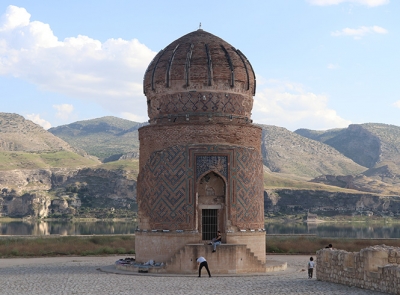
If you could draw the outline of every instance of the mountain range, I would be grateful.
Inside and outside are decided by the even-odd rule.
[[[264,180],[266,196],[273,205],[276,194],[288,195],[287,190],[298,190],[313,191],[348,194],[365,193],[383,197],[400,195],[400,126],[375,123],[353,124],[345,128],[322,131],[299,129],[293,132],[281,127],[266,125],[259,125],[262,129],[262,159],[264,166]],[[113,117],[105,117],[77,122],[45,130],[38,125],[16,114],[0,113],[0,171],[13,171],[43,169],[50,169],[49,178],[57,177],[66,181],[53,182],[45,189],[51,194],[50,198],[63,198],[68,201],[64,196],[71,196],[71,186],[75,192],[74,199],[79,199],[78,192],[94,190],[100,199],[101,192],[89,185],[99,182],[93,180],[96,171],[121,171],[131,187],[137,175],[139,149],[138,129],[146,124]],[[24,180],[24,184],[9,184],[0,178],[0,189],[11,189],[21,194],[29,190],[29,185],[36,190],[37,186]],[[116,188],[111,195],[121,195],[127,188]],[[74,173],[60,175],[62,169],[74,170]],[[112,203],[107,194],[102,204]],[[79,175],[79,181],[72,182]],[[126,206],[130,201],[123,201]],[[135,198],[135,194],[129,198]]]

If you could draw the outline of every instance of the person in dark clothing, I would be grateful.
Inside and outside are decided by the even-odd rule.
[[[219,231],[217,231],[217,236],[212,240],[213,250],[212,252],[216,252],[216,247],[220,245],[221,243],[222,235],[221,237],[221,232]]]
[[[211,277],[211,275],[210,271],[208,267],[208,264],[205,258],[201,256],[197,258],[197,263],[199,266],[199,277],[201,277],[201,271],[203,267],[205,267],[208,273],[209,277]]]

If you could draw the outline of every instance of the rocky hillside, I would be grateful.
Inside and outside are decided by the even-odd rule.
[[[292,132],[284,128],[275,126],[261,125],[263,129],[262,138],[262,153],[264,165],[274,172],[297,175],[310,178],[326,174],[337,174],[341,175],[356,174],[363,172],[366,168],[356,163],[342,154],[332,147],[321,142],[310,139]]]
[[[400,194],[400,127],[392,125],[373,123],[365,124],[353,124],[344,129],[336,129],[324,131],[316,131],[304,129],[297,130],[294,132],[306,137],[319,141],[331,146],[346,156],[363,166],[369,168],[360,175],[352,175],[344,174],[328,175],[315,178],[313,181],[333,185],[337,185],[343,187],[349,187],[363,191],[385,194]]]
[[[70,145],[58,137],[48,132],[38,125],[29,120],[27,120],[20,115],[8,113],[0,113],[0,151],[12,151],[35,152],[49,152],[64,151],[77,152],[76,148],[71,147]]]
[[[138,171],[138,160],[123,160],[113,163],[102,164],[96,158],[89,156],[83,151],[78,155],[79,149],[70,145],[38,125],[15,114],[0,113],[0,216],[19,217],[55,217],[60,216],[101,217],[126,216],[131,217],[136,209],[136,180]]]
[[[29,120],[24,119],[21,115],[6,113],[0,113],[0,170],[27,169],[62,167],[83,167],[97,165],[99,162],[94,157],[88,156],[86,152],[70,145],[61,139],[55,136],[38,125]]]
[[[311,139],[319,141],[331,146],[347,157],[351,159],[355,162],[365,167],[370,168],[376,167],[380,163],[390,162],[400,165],[400,127],[392,125],[373,123],[366,124],[353,124],[344,129],[336,129],[324,131],[316,131],[304,129],[295,130],[295,133]]]
[[[131,158],[138,157],[139,143],[137,130],[145,124],[109,116],[90,120],[81,121],[49,129],[48,131],[66,141],[71,145],[84,150],[89,154],[97,157],[104,162],[114,161],[123,158]]]
[[[260,125],[263,129],[263,133],[262,148],[264,165],[274,172],[289,174],[302,177],[309,179],[324,174],[357,174],[367,169],[355,163],[330,146],[303,137],[286,129],[274,126]],[[103,162],[114,161],[120,159],[138,157],[138,130],[143,124],[113,117],[104,117],[96,119],[76,122],[71,124],[49,129],[49,131],[65,140],[70,144],[83,149],[90,154],[99,157]]]
[[[54,134],[60,134],[69,144],[51,134],[35,124],[17,115],[2,113],[0,127],[0,141],[2,145],[0,152],[0,214],[16,217],[72,216],[87,217],[98,217],[133,216],[136,206],[136,180],[138,172],[138,129],[142,124],[112,117],[83,121],[51,129]],[[351,125],[347,128],[324,131],[298,130],[294,133],[280,127],[262,125],[262,153],[265,170],[264,181],[266,192],[266,210],[287,213],[308,210],[315,212],[331,214],[355,214],[364,210],[380,214],[394,216],[399,213],[400,178],[399,159],[399,127],[381,124]],[[74,152],[80,148],[108,163],[101,164],[92,159],[83,157]]]

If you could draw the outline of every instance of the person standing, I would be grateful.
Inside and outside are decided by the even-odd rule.
[[[201,277],[201,271],[203,267],[205,267],[208,273],[209,277],[211,277],[211,275],[210,271],[208,267],[208,264],[205,258],[201,256],[197,258],[197,263],[199,267],[199,277]]]
[[[313,257],[310,257],[310,259],[308,263],[308,278],[311,279],[312,279],[313,274],[314,264]]]

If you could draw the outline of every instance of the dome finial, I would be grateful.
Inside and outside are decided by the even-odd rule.
[[[199,25],[199,30],[202,30],[201,25],[201,21]]]

